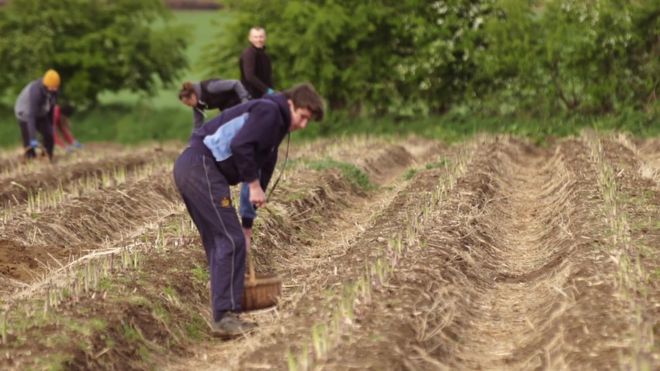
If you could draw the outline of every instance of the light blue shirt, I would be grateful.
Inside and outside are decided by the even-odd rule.
[[[227,159],[232,156],[231,147],[231,142],[236,135],[242,128],[246,122],[249,116],[249,113],[245,113],[240,116],[238,116],[221,126],[212,134],[205,136],[203,140],[204,145],[211,151],[216,161],[219,162]]]

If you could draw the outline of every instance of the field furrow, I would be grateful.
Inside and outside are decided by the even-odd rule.
[[[132,173],[152,163],[171,162],[179,151],[177,147],[171,146],[167,148],[156,148],[94,158],[77,158],[77,161],[62,162],[33,169],[29,166],[22,170],[0,177],[0,204],[6,209],[31,201],[35,203],[40,198],[46,200],[54,193],[67,194],[77,194],[83,189],[97,188],[114,181],[120,176],[124,178],[130,177]]]
[[[104,367],[126,357],[125,352],[135,348],[134,339],[127,339],[126,326],[144,334],[145,327],[154,328],[145,334],[149,346],[165,346],[172,350],[172,355],[184,355],[191,336],[196,339],[208,337],[204,318],[208,315],[203,253],[196,233],[178,202],[170,209],[144,201],[132,205],[143,211],[151,210],[151,220],[134,219],[132,227],[124,227],[119,233],[98,245],[90,245],[92,249],[70,263],[62,260],[64,268],[46,270],[44,277],[26,287],[19,281],[10,297],[4,297],[8,310],[4,314],[10,325],[4,328],[9,339],[9,345],[16,355],[5,365],[40,365],[50,362],[50,358],[23,358],[37,350],[23,341],[32,334],[41,333],[45,343],[68,349],[62,356],[71,367]],[[332,162],[333,166],[317,168],[317,163],[299,164],[289,170],[260,224],[258,240],[262,246],[254,249],[260,270],[286,269],[287,259],[271,259],[274,253],[283,256],[295,254],[294,245],[304,246],[308,243],[307,227],[312,228],[324,217],[334,220],[334,216],[354,202],[364,199],[371,191],[362,188],[348,164]],[[128,202],[123,206],[123,198],[150,197],[160,187],[170,188],[172,183],[156,177],[151,184],[127,183],[112,190],[101,190],[93,193],[101,210],[130,207]],[[381,171],[395,177],[414,161],[409,154],[402,156],[399,147],[384,145],[384,150],[367,157],[375,164],[381,163]],[[85,328],[88,347],[82,348],[74,347],[56,334],[70,331],[77,326]],[[165,321],[155,312],[142,313],[141,303],[136,297],[145,298],[157,312],[166,309],[170,314]],[[280,233],[268,233],[270,224],[286,233],[291,246],[282,246]],[[104,341],[109,335],[118,348],[104,351]],[[76,234],[92,240],[97,239],[97,234]],[[430,144],[424,151],[428,157],[435,151]],[[112,202],[100,202],[103,194],[112,198]],[[169,322],[173,318],[181,318],[183,322],[174,325]],[[100,324],[97,320],[98,313],[107,312]],[[88,210],[77,218],[84,221],[88,212],[100,210]],[[97,216],[101,230],[105,227],[101,216]],[[59,318],[57,326],[48,325],[54,318]],[[89,301],[92,297],[103,296],[101,301]],[[136,232],[132,236],[124,234],[132,228]],[[42,315],[36,308],[49,308]],[[179,301],[190,303],[185,307],[178,306]],[[105,355],[100,360],[94,355],[100,352]],[[163,337],[163,331],[173,333]],[[138,195],[140,187],[145,195]],[[110,304],[117,310],[108,310]],[[5,277],[3,283],[12,280]]]
[[[242,315],[260,324],[255,332],[229,341],[214,339],[209,328],[208,272],[198,233],[182,205],[171,178],[171,158],[133,171],[134,175],[77,193],[51,204],[19,203],[6,213],[0,228],[0,356],[0,368],[123,369],[287,369],[291,370],[402,369],[609,369],[654,369],[660,367],[660,353],[654,340],[658,326],[660,216],[660,195],[652,161],[657,155],[653,142],[640,142],[627,137],[584,132],[580,137],[557,140],[542,148],[519,138],[486,136],[450,146],[422,139],[385,140],[361,137],[317,141],[292,147],[283,179],[257,220],[251,252],[258,271],[276,272],[283,280],[283,293],[276,308]],[[73,161],[62,169],[75,169]]]
[[[389,264],[388,245],[402,236],[408,222],[417,219],[426,204],[433,201],[432,191],[447,174],[447,168],[458,166],[461,156],[467,156],[458,148],[441,150],[436,145],[426,150],[420,148],[418,160],[422,165],[421,176],[410,183],[391,177],[401,173],[403,169],[391,166],[394,158],[401,158],[399,148],[393,151],[395,156],[381,156],[368,161],[390,180],[382,186],[376,195],[365,200],[354,199],[349,201],[347,209],[318,224],[317,232],[291,247],[297,252],[280,267],[280,273],[285,279],[285,290],[276,315],[258,314],[254,317],[261,326],[257,333],[235,343],[223,345],[213,345],[196,350],[195,358],[168,365],[170,369],[213,369],[214,365],[222,364],[231,369],[245,369],[266,367],[281,368],[286,366],[288,356],[292,354],[297,358],[303,349],[308,349],[314,326],[327,326],[340,311],[341,302],[345,301],[343,287],[365,278],[366,271],[375,269],[377,261],[385,265]],[[341,332],[344,326],[340,323],[336,330]]]
[[[633,346],[633,313],[627,300],[618,289],[619,269],[605,250],[607,229],[597,212],[602,198],[598,191],[595,165],[590,161],[586,147],[575,141],[566,141],[553,150],[534,150],[516,143],[499,148],[464,178],[424,234],[423,247],[413,248],[394,273],[389,287],[375,295],[355,331],[319,364],[324,369],[366,368],[451,369],[602,369],[650,354]]]

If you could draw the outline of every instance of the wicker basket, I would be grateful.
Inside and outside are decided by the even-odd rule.
[[[277,305],[278,298],[281,293],[281,281],[276,275],[258,274],[255,273],[254,266],[250,257],[248,255],[248,275],[246,276],[244,293],[242,303],[242,311],[248,311],[262,309]]]

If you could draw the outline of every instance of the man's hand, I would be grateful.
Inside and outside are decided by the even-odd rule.
[[[266,196],[259,182],[259,179],[249,183],[249,192],[250,196],[249,199],[250,203],[257,207],[261,207],[265,206],[266,202]]]

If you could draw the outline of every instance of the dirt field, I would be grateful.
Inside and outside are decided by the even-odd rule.
[[[452,145],[414,138],[391,140],[364,138],[320,141],[293,147],[285,177],[257,221],[254,254],[258,270],[275,272],[284,280],[283,294],[276,308],[244,315],[259,324],[257,332],[228,342],[212,338],[208,326],[208,276],[200,240],[179,199],[171,179],[172,161],[181,147],[175,144],[132,151],[116,148],[96,151],[98,157],[72,157],[53,166],[43,163],[26,165],[13,161],[11,154],[0,154],[0,196],[4,206],[0,236],[0,368],[130,369],[325,369],[426,370],[449,369],[660,369],[660,350],[656,340],[660,334],[660,141],[584,132],[580,137],[561,139],[540,147],[512,137],[483,137]]]

